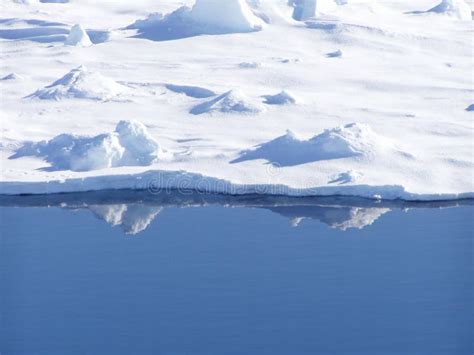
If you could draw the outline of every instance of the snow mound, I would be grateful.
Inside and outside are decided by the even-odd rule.
[[[81,46],[85,47],[93,45],[87,33],[84,29],[80,24],[77,24],[72,27],[68,36],[65,42],[65,45],[74,46]]]
[[[11,73],[7,75],[1,78],[0,77],[0,81],[6,81],[19,80],[24,79],[21,76],[15,73]]]
[[[463,0],[442,0],[438,5],[427,11],[440,14],[445,14],[451,16],[456,17],[462,20],[472,20],[471,7]]]
[[[238,64],[238,67],[242,69],[256,69],[262,66],[261,65],[259,62],[242,62]]]
[[[106,77],[99,73],[90,71],[85,66],[81,66],[72,70],[64,76],[43,89],[38,90],[29,96],[30,97],[48,100],[59,100],[65,98],[75,98],[99,100],[109,100],[127,91],[127,88],[111,79]]]
[[[195,115],[206,113],[218,112],[227,113],[232,113],[255,114],[260,112],[264,109],[261,104],[255,102],[239,90],[231,90],[211,100],[198,105],[192,108],[190,112]]]
[[[286,134],[266,143],[260,145],[254,150],[246,151],[238,158],[231,162],[236,163],[249,160],[260,159],[264,159],[272,163],[282,166],[291,166],[324,160],[357,157],[362,157],[370,159],[390,149],[395,149],[395,147],[387,138],[380,136],[371,129],[369,125],[358,123],[352,123],[347,125],[326,130],[322,133],[307,140],[300,139],[292,132],[288,130]]]
[[[41,157],[51,164],[51,170],[87,171],[122,166],[146,166],[151,164],[161,156],[162,152],[160,145],[151,136],[144,125],[137,121],[120,121],[116,127],[115,132],[103,134],[92,137],[77,136],[69,134],[61,134],[48,141],[43,141],[31,144],[26,144],[17,151],[10,159],[14,159],[25,156],[36,156]]]
[[[294,96],[286,91],[285,92],[284,90],[279,93],[274,95],[267,95],[263,96],[265,99],[264,103],[266,104],[273,105],[278,105],[295,104],[296,100]]]
[[[164,15],[157,13],[150,14],[145,20],[139,20],[126,28],[129,29],[138,29],[138,37],[159,41],[176,39],[206,34],[218,34],[241,33],[257,31],[261,30],[264,26],[264,22],[252,12],[245,0],[197,0],[192,9],[184,5],[173,12]]]
[[[196,86],[175,85],[173,84],[167,84],[165,85],[166,89],[167,89],[176,93],[184,94],[187,96],[195,98],[206,98],[211,97],[216,95],[216,93],[208,89]]]

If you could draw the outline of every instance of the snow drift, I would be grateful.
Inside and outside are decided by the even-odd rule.
[[[80,24],[77,24],[72,27],[68,36],[65,42],[65,45],[74,46],[81,46],[85,47],[93,45],[87,33],[84,29]]]
[[[206,34],[218,34],[241,33],[257,31],[263,28],[264,22],[252,12],[245,0],[197,0],[192,8],[185,6],[179,8],[171,13],[164,15],[158,13],[150,14],[147,19],[137,21],[126,28],[129,29],[134,29],[138,30],[138,37],[154,40],[168,40],[188,37]]]
[[[231,90],[211,100],[195,106],[190,112],[195,115],[206,113],[218,112],[227,113],[232,113],[255,114],[264,110],[261,104],[256,102],[239,90]]]
[[[162,149],[158,143],[148,132],[145,126],[137,121],[120,121],[116,127],[115,132],[103,134],[92,137],[77,136],[69,134],[61,134],[48,141],[26,144],[17,151],[10,159],[14,159],[24,156],[36,156],[41,157],[51,164],[51,170],[87,171],[122,166],[146,166],[152,164],[162,153]]]
[[[85,66],[81,66],[72,70],[60,79],[28,96],[32,98],[37,98],[47,100],[58,100],[66,98],[75,98],[99,100],[109,100],[127,91],[126,87],[103,75],[97,72],[89,71]]]
[[[369,125],[358,123],[352,123],[347,125],[327,130],[320,134],[315,136],[308,140],[299,139],[293,132],[289,131],[284,135],[266,143],[260,145],[254,150],[246,151],[238,158],[231,163],[236,163],[248,160],[259,159],[265,159],[270,162],[282,166],[290,166],[323,160],[356,157],[360,157],[371,158],[388,150],[396,150],[394,144],[384,137],[380,136],[371,129]]]

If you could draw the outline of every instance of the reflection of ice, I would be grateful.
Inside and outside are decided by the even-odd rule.
[[[75,210],[82,209],[90,209],[94,215],[103,220],[112,226],[119,226],[127,234],[136,234],[145,230],[163,208],[177,208],[218,206],[224,208],[233,208],[264,209],[288,218],[291,224],[296,227],[305,219],[317,220],[331,227],[344,231],[351,228],[362,229],[372,224],[384,214],[394,210],[405,210],[417,208],[444,208],[474,205],[474,199],[450,201],[413,202],[397,200],[374,200],[337,196],[303,198],[299,197],[245,195],[241,196],[203,194],[198,192],[182,194],[166,191],[161,194],[151,194],[147,191],[125,190],[63,194],[19,196],[0,195],[0,206],[13,207],[49,207],[56,206],[62,208]]]
[[[113,226],[120,226],[125,233],[130,235],[134,235],[146,229],[156,216],[163,208],[159,206],[153,206],[138,204],[116,204],[114,205],[91,205],[87,207],[99,218],[102,219],[109,224]]]
[[[382,215],[390,211],[390,208],[371,208],[349,207],[295,206],[284,206],[280,207],[270,207],[269,210],[289,218],[292,226],[296,227],[305,219],[311,219],[318,220],[330,226],[344,231],[351,228],[361,229],[374,223]]]

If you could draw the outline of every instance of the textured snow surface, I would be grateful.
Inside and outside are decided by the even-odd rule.
[[[58,4],[32,0],[24,1],[0,1],[0,113],[2,117],[0,144],[1,175],[0,194],[65,192],[125,188],[155,190],[163,188],[190,188],[202,191],[241,194],[251,193],[281,195],[353,195],[379,199],[435,200],[474,197],[472,42],[471,2],[459,0],[359,0],[317,1],[314,14],[309,0],[309,18],[295,21],[294,11],[307,2],[280,0],[201,0],[71,1]],[[116,221],[131,233],[148,222],[130,223],[125,210]]]

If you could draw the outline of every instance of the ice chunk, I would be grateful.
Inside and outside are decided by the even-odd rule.
[[[254,14],[245,0],[197,0],[192,8],[185,6],[179,8],[171,13],[165,15],[154,13],[150,15],[145,20],[139,20],[126,28],[130,29],[138,29],[138,37],[159,41],[176,39],[205,34],[243,33],[261,30],[264,26],[264,22]]]
[[[74,46],[81,46],[85,47],[93,45],[87,33],[80,24],[77,24],[72,27],[68,36],[65,42],[65,45]]]
[[[103,134],[92,137],[77,136],[69,134],[61,134],[48,141],[43,141],[31,144],[26,144],[18,150],[12,159],[24,156],[36,156],[41,157],[51,164],[51,170],[87,171],[122,166],[147,166],[157,160],[162,152],[160,145],[148,132],[146,128],[142,123],[135,121],[120,121],[117,126],[115,132]]]
[[[472,20],[472,15],[470,6],[463,0],[442,0],[438,5],[427,11],[436,13],[445,14],[456,17],[462,20]]]
[[[149,165],[156,159],[161,152],[161,148],[157,141],[149,134],[146,127],[141,122],[135,121],[120,121],[117,125],[115,132],[118,134],[118,138],[121,146],[125,148],[121,165]]]
[[[336,8],[336,4],[334,0],[290,0],[290,4],[294,6],[293,19],[300,21],[304,21],[314,17],[320,12],[326,12],[331,11]]]
[[[191,19],[197,23],[204,24],[210,28],[214,28],[216,31],[237,32],[248,32],[262,29],[263,24],[262,20],[253,14],[245,0],[197,0],[190,13]]]

